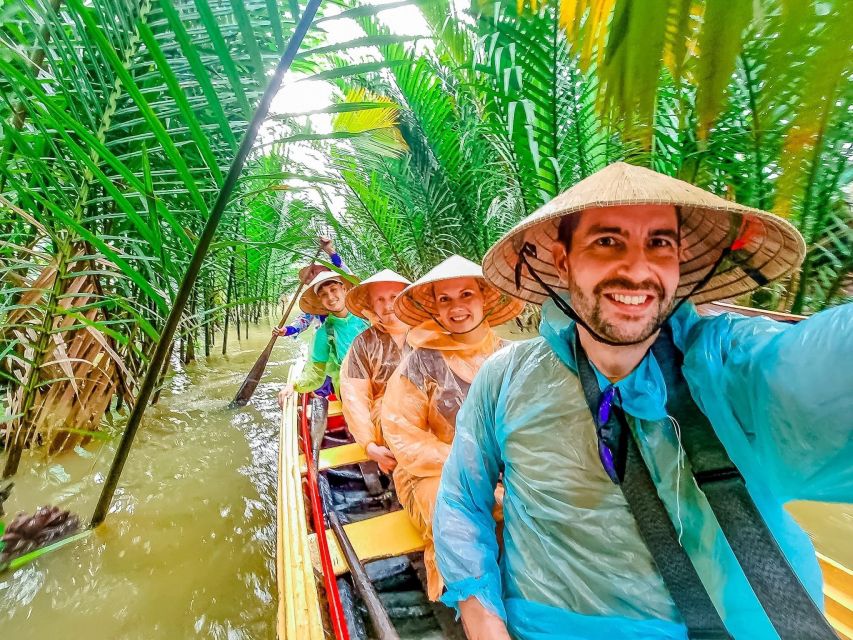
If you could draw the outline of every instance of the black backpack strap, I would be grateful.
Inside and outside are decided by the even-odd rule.
[[[751,498],[741,474],[730,458],[708,419],[697,406],[682,373],[683,356],[673,343],[671,330],[667,324],[651,349],[665,377],[668,397],[667,410],[681,426],[681,441],[699,487],[705,496],[752,588],[777,632],[783,640],[838,640],[836,635],[796,575]]]
[[[690,558],[678,541],[678,535],[641,455],[638,445],[621,409],[614,407],[607,425],[609,433],[618,434],[619,444],[611,448],[624,453],[617,453],[617,457],[625,456],[625,472],[620,487],[637,525],[640,534],[688,630],[690,640],[727,640],[731,638],[699,578]],[[575,352],[579,376],[587,402],[595,420],[601,393],[596,376],[579,341],[576,336]]]

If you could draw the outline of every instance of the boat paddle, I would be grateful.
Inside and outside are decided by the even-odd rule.
[[[266,347],[260,355],[245,379],[234,398],[229,404],[229,408],[239,408],[245,406],[251,398],[259,383],[276,342],[278,336],[273,333]],[[300,279],[300,283],[280,321],[277,326],[279,329],[285,325],[295,303],[299,298],[305,284]],[[313,264],[319,256],[321,250],[319,247],[309,264]]]

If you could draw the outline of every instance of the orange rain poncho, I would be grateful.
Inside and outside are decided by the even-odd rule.
[[[406,327],[391,332],[369,310],[365,314],[371,322],[371,327],[360,334],[353,342],[342,364],[340,375],[340,389],[343,411],[350,432],[358,444],[365,448],[371,443],[384,446],[384,440],[380,426],[380,409],[388,380],[400,362]]]
[[[479,343],[471,345],[458,342],[433,321],[428,321],[409,331],[406,342],[413,348],[404,357],[388,383],[382,407],[381,422],[386,443],[398,461],[394,476],[398,497],[415,525],[422,533],[426,543],[424,554],[430,600],[440,597],[443,584],[436,568],[432,528],[432,520],[442,468],[449,454],[455,431],[456,417],[475,375],[485,360],[507,343],[490,329]]]

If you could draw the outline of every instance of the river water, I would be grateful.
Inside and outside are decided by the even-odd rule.
[[[291,362],[305,349],[304,341],[280,339],[251,404],[242,410],[228,410],[227,404],[269,337],[269,326],[253,327],[248,340],[231,335],[228,355],[203,359],[173,374],[159,404],[148,411],[124,471],[113,510],[103,526],[89,536],[0,579],[0,636],[8,638],[196,638],[266,640],[276,636],[275,538],[276,462],[279,412],[274,398]],[[9,514],[52,502],[89,519],[118,441],[112,438],[48,461],[39,453],[25,454],[11,499],[5,507]],[[791,509],[814,538],[818,549],[848,566],[853,566],[853,549],[849,543],[853,529],[853,507],[801,502]]]
[[[229,640],[274,638],[276,613],[275,552],[275,517],[279,412],[274,395],[286,378],[288,366],[304,347],[301,341],[280,339],[251,404],[241,411],[225,408],[270,335],[266,326],[252,329],[248,340],[230,336],[229,354],[195,362],[172,376],[159,404],[149,409],[127,463],[112,511],[103,526],[85,540],[70,545],[0,580],[0,636],[10,638],[220,638]],[[25,456],[6,510],[10,514],[46,503],[58,504],[89,520],[117,444],[115,439],[46,461],[41,454]]]

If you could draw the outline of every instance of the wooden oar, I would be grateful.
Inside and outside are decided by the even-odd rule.
[[[272,335],[268,344],[255,363],[242,384],[234,398],[229,404],[229,408],[239,408],[245,406],[251,398],[259,383],[269,359],[278,337],[277,335]],[[299,286],[293,296],[277,327],[280,328],[285,325],[290,314],[304,287],[305,283],[300,281]],[[309,264],[313,264],[319,256],[321,249],[318,248],[314,256]]]
[[[310,449],[313,463],[309,468],[315,473],[321,501],[326,518],[337,539],[350,570],[355,586],[365,605],[379,640],[400,640],[386,609],[345,531],[336,511],[327,479],[319,474],[319,448],[328,424],[328,400],[315,397],[312,402],[310,438],[313,446],[309,447],[305,442],[306,458]],[[318,543],[320,535],[325,536],[325,531],[317,531]]]
[[[390,617],[345,530],[332,503],[331,492],[326,478],[322,475],[319,479],[320,490],[324,505],[328,502],[326,513],[327,520],[338,541],[340,547],[349,567],[356,588],[366,607],[375,631],[379,640],[401,640],[391,621]]]

